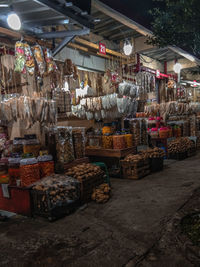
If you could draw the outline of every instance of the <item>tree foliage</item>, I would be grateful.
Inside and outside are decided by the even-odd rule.
[[[158,4],[158,8],[154,8],[150,12],[153,17],[152,29],[155,36],[149,39],[149,43],[162,47],[169,45],[175,45],[191,51],[193,53],[198,56],[200,55],[200,0],[155,0]],[[159,1],[161,5],[159,6]]]

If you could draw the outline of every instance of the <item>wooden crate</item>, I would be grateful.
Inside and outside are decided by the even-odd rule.
[[[144,177],[149,174],[150,174],[150,167],[149,160],[144,160],[146,161],[142,161],[135,163],[123,161],[121,161],[121,165],[123,170],[123,178],[126,179],[139,179]]]

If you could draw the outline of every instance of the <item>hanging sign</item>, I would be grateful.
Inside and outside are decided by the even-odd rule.
[[[156,70],[156,78],[160,78],[161,77],[160,72],[160,70]]]
[[[105,55],[106,55],[106,45],[100,42],[99,45],[99,53]]]

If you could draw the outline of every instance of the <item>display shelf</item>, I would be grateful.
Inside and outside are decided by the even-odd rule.
[[[120,150],[112,149],[94,148],[86,148],[85,154],[89,157],[90,156],[105,157],[122,158],[126,156],[131,153],[135,153],[136,152],[136,148],[134,147],[130,147],[132,148],[128,148]]]

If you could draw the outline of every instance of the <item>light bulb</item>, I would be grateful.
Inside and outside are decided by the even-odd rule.
[[[133,48],[132,44],[128,41],[125,41],[123,48],[124,54],[128,56],[131,55]]]
[[[176,63],[173,68],[173,69],[175,73],[180,73],[181,69],[182,69],[182,65],[180,63]]]
[[[10,13],[7,18],[7,22],[9,27],[14,30],[20,30],[21,26],[21,22],[19,16],[15,13]]]

